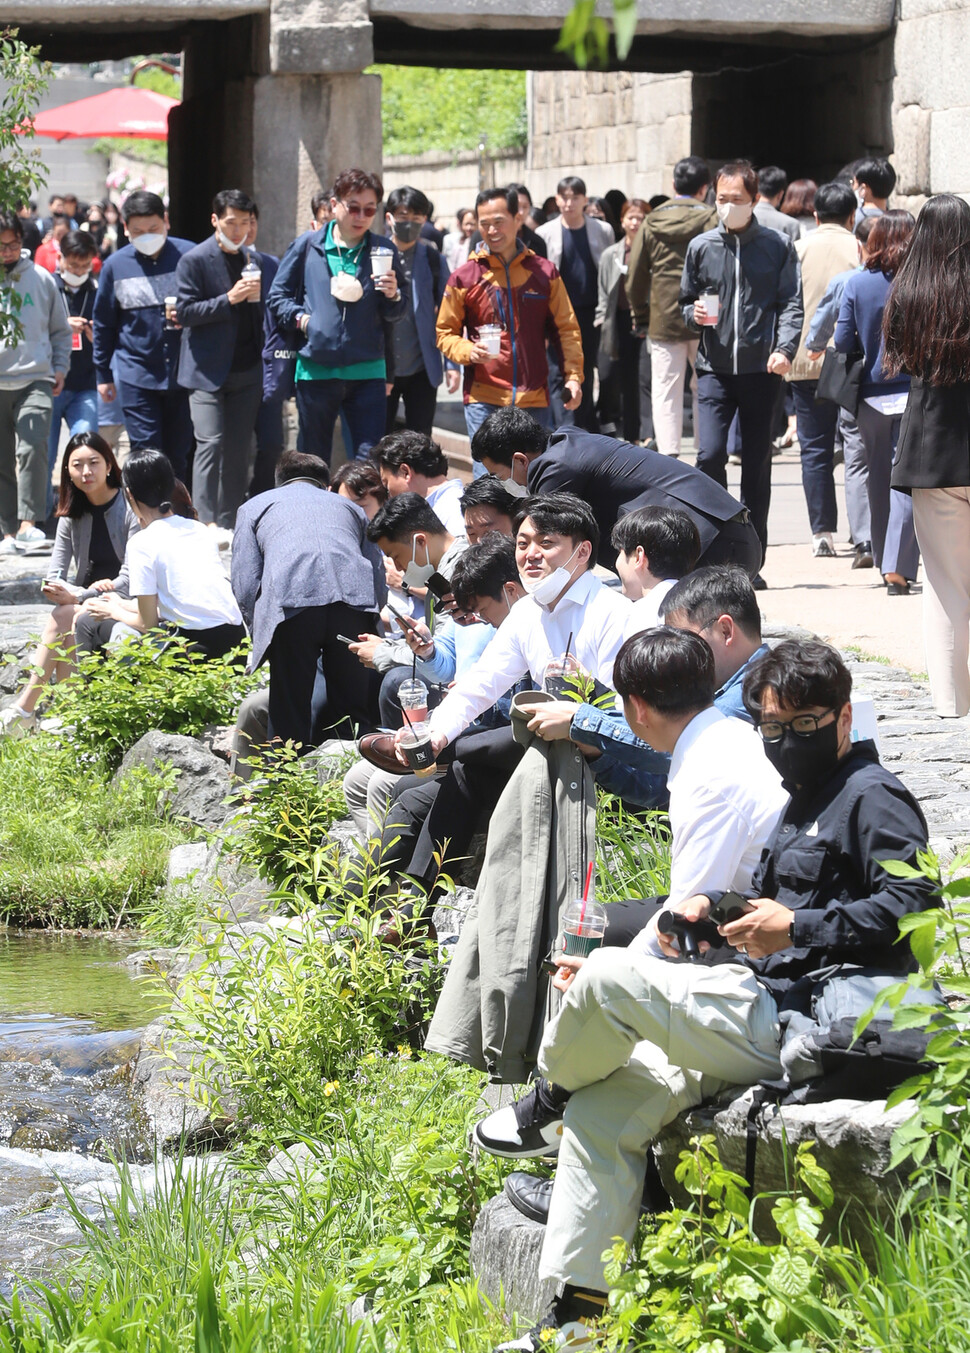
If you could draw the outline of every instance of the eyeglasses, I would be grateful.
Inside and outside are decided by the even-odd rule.
[[[783,737],[786,728],[790,728],[797,737],[807,738],[813,736],[818,730],[820,723],[830,714],[835,713],[834,707],[824,711],[821,715],[807,714],[799,714],[786,723],[778,721],[763,721],[758,726],[758,730],[764,742],[771,743],[779,742]]]
[[[369,206],[365,206],[355,203],[350,204],[341,201],[341,204],[351,216],[358,216],[370,219],[375,216],[377,211],[377,205]]]
[[[0,240],[0,251],[11,251],[15,250],[19,253],[22,247],[22,242],[18,239],[10,241],[4,241]]]

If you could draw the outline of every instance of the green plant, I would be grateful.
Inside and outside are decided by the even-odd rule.
[[[576,0],[564,21],[555,50],[567,53],[581,69],[589,65],[605,66],[608,60],[611,31],[608,21],[597,12],[598,0]],[[622,62],[628,54],[636,32],[637,18],[637,0],[613,0],[613,36],[617,59]]]
[[[828,1207],[833,1201],[832,1185],[805,1142],[799,1145],[793,1159],[792,1192],[772,1197],[770,1213],[782,1243],[764,1243],[754,1233],[744,1180],[721,1165],[713,1136],[700,1136],[681,1155],[675,1176],[695,1202],[649,1223],[633,1255],[620,1241],[608,1255],[606,1278],[612,1285],[610,1326],[617,1346],[644,1349],[682,1350],[686,1353],[727,1353],[727,1349],[779,1353],[820,1346],[828,1348],[852,1334],[853,1318],[844,1299],[833,1286],[833,1263],[838,1258],[842,1276],[864,1270],[846,1248],[819,1240],[823,1216],[813,1199]]]
[[[150,730],[195,736],[209,724],[234,723],[242,698],[259,685],[260,677],[244,671],[245,650],[235,650],[221,659],[209,659],[193,651],[183,639],[172,639],[162,647],[141,638],[128,640],[117,648],[84,656],[79,663],[79,676],[54,687],[50,711],[70,729],[70,740],[80,753],[116,766],[130,746]]]
[[[39,101],[49,84],[50,65],[40,59],[40,48],[28,46],[18,39],[16,28],[0,29],[0,205],[6,210],[15,210],[19,204],[28,202],[47,176],[40,152],[32,145],[33,121]],[[19,320],[20,298],[5,277],[0,284],[0,346],[14,346],[22,337],[23,331]]]
[[[666,814],[658,811],[631,811],[615,796],[600,793],[598,797],[596,825],[596,896],[602,903],[632,897],[664,896],[669,889],[671,834]]]
[[[385,156],[424,154],[432,150],[453,153],[477,148],[481,135],[487,135],[489,147],[499,150],[520,149],[526,144],[526,79],[524,71],[435,69],[377,64],[368,70],[382,77],[382,113]]]
[[[115,780],[100,760],[90,758],[80,763],[69,742],[40,732],[28,739],[0,741],[0,916],[7,924],[77,926],[135,924],[164,877],[168,850],[185,836],[182,827],[168,819],[160,806],[173,778],[172,772],[151,773],[141,767]]]

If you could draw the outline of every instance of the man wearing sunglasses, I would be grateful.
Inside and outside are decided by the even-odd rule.
[[[631,1243],[636,1228],[649,1144],[678,1113],[731,1086],[781,1077],[780,1040],[785,1013],[807,1013],[823,971],[849,977],[854,966],[895,978],[916,967],[908,942],[898,943],[900,919],[937,903],[927,879],[889,875],[883,861],[915,863],[927,843],[927,827],[916,800],[896,777],[881,766],[873,742],[852,742],[851,676],[836,651],[817,641],[786,641],[754,665],[744,683],[744,701],[790,797],[751,880],[747,912],[718,929],[728,947],[707,952],[707,961],[683,963],[677,943],[652,921],[627,949],[601,948],[585,958],[563,956],[553,984],[565,994],[559,1013],[546,1028],[537,1062],[542,1075],[525,1098],[479,1123],[472,1136],[482,1148],[512,1158],[558,1154],[538,1278],[560,1283],[560,1294],[535,1330],[501,1348],[592,1347],[588,1328],[607,1304],[603,1257],[618,1235]],[[661,642],[647,633],[629,641],[618,654],[615,682],[635,723],[654,697],[644,678],[644,650]],[[701,921],[725,894],[709,888],[665,908]],[[511,1175],[505,1189],[521,1209],[524,1175]],[[537,1195],[529,1215],[543,1219]],[[659,939],[662,956],[646,942]]]
[[[350,456],[363,460],[383,435],[386,415],[386,374],[385,324],[396,321],[404,314],[403,272],[398,250],[391,240],[371,230],[384,191],[379,177],[356,167],[338,174],[330,200],[332,220],[296,239],[283,258],[267,300],[281,330],[292,332],[298,353],[295,376],[300,431],[299,449],[330,462],[333,432],[338,415],[343,415],[351,439]]]

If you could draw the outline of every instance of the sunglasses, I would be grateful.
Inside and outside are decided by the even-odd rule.
[[[350,204],[342,202],[341,204],[351,216],[360,216],[368,219],[374,217],[377,212],[377,205],[371,206],[362,206],[359,204]]]

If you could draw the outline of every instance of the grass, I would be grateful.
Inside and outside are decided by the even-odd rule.
[[[158,810],[165,779],[140,769],[117,781],[98,763],[80,763],[71,747],[53,735],[39,733],[26,739],[0,741],[0,921],[22,926],[101,927],[136,924],[163,881],[169,849],[185,837],[184,829]]]

